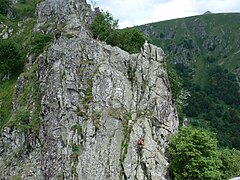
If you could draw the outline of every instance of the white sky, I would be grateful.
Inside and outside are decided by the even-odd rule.
[[[122,28],[127,27],[131,27],[135,25],[140,25],[153,22],[161,21],[165,20],[202,14],[207,11],[211,11],[212,13],[229,12],[240,12],[240,0],[86,0],[90,4],[94,4],[90,2],[95,2],[95,7],[99,7],[105,11],[107,10],[113,15],[114,19],[119,19],[119,27]]]

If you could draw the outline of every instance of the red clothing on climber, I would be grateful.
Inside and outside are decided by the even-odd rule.
[[[144,144],[144,140],[145,139],[142,138],[138,139],[137,144],[139,146],[143,146]]]

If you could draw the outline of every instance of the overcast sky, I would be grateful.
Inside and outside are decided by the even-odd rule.
[[[225,12],[240,12],[240,0],[86,0],[90,4],[95,4],[95,7],[99,7],[105,11],[107,10],[113,15],[115,19],[119,19],[119,27],[122,28],[127,27],[131,27],[135,25],[139,25],[154,22],[177,18],[190,16],[203,14],[204,12],[209,11],[214,13]]]

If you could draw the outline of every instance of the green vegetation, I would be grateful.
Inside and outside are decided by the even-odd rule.
[[[80,137],[82,134],[82,125],[80,124],[76,124],[72,126],[71,129],[74,133],[74,134],[77,133]]]
[[[240,60],[240,55],[239,51],[240,47],[239,41],[240,41],[238,30],[240,27],[240,13],[230,13],[228,14],[212,14],[178,19],[144,25],[136,27],[151,38],[154,44],[163,48],[165,52],[167,60],[167,67],[173,67],[182,80],[183,88],[192,95],[186,101],[187,106],[183,106],[183,112],[189,120],[189,123],[196,127],[204,127],[216,133],[220,147],[227,147],[240,149],[239,121],[240,117],[240,100],[239,85],[237,80],[239,76]],[[171,84],[174,83],[172,76],[171,71],[168,72]],[[176,101],[175,89],[172,85],[172,89],[175,101]]]
[[[59,172],[57,176],[57,180],[63,180],[65,176],[64,177],[64,172],[62,171],[60,172]]]
[[[106,12],[102,12],[97,15],[89,27],[93,35],[93,38],[108,42],[109,39],[111,39],[115,29],[118,27],[118,20],[115,20],[111,14],[107,11]]]
[[[174,69],[170,67],[167,67],[167,71],[169,80],[170,82],[171,88],[173,99],[175,99],[175,100],[180,96],[182,88],[183,88],[182,79],[178,75]]]
[[[220,166],[221,168],[221,161],[218,156],[217,149],[217,141],[212,134],[208,132],[203,130],[199,130],[189,127],[182,127],[177,135],[172,137],[171,142],[169,145],[170,157],[171,156],[169,169],[173,175],[174,179],[202,179],[200,180],[209,179],[221,179]]]
[[[43,0],[23,0],[18,3],[13,5],[12,7],[13,15],[15,19],[20,20],[26,18],[35,18],[35,14],[36,6],[38,3],[42,1]]]
[[[146,39],[150,40],[147,38],[139,31],[133,28],[129,28],[127,29],[115,31],[114,35],[111,42],[110,43],[111,45],[120,47],[121,48],[124,50],[128,51],[130,53],[139,53]]]
[[[8,74],[8,80],[9,78],[10,73],[11,73],[17,69],[21,64],[21,60],[19,48],[13,41],[2,40],[0,43],[0,74]]]
[[[220,150],[220,157],[222,161],[222,165],[223,164],[221,168],[222,176],[223,179],[229,179],[235,177],[239,177],[240,175],[240,151],[239,151],[235,149],[222,149],[224,150]]]
[[[11,112],[11,115],[9,121],[5,124],[8,126],[13,126],[23,132],[29,132],[29,130],[32,134],[36,134],[38,132],[40,124],[39,113],[40,115],[40,107],[39,92],[38,90],[39,86],[38,84],[35,76],[36,72],[36,65],[20,75],[20,79],[24,82],[20,91],[16,100],[15,100],[18,105],[21,108],[17,108],[14,112]],[[32,104],[30,101],[31,98]]]
[[[129,120],[131,120],[131,115],[126,112],[128,111],[125,111],[124,115],[122,121],[123,119],[123,132],[124,138],[121,144],[121,148],[120,163],[122,169],[121,170],[120,175],[123,176],[124,176],[123,169],[124,169],[123,165],[126,155],[128,152],[128,146],[129,146],[131,131],[132,133],[133,124],[129,124]]]
[[[37,55],[38,55],[44,51],[53,40],[53,34],[44,34],[39,32],[32,34],[31,45],[31,53]]]
[[[17,78],[11,78],[13,79],[2,81],[1,80],[0,87],[0,121],[0,130],[2,130],[3,125],[6,123],[11,116],[11,112],[12,98],[15,91],[16,79]]]
[[[9,7],[10,5],[9,1],[7,0],[0,0],[0,14],[6,15]]]
[[[72,164],[73,162],[71,169],[71,173],[75,176],[77,177],[78,175],[76,168],[78,163],[78,158],[81,153],[82,150],[82,146],[77,144],[72,144],[72,153],[70,157]]]
[[[113,46],[117,46],[131,53],[135,53],[140,52],[140,50],[145,41],[146,37],[139,31],[137,29],[131,28],[120,30],[117,29],[118,25],[118,20],[115,20],[112,15],[108,12],[100,12],[95,18],[89,27],[92,33],[93,37],[93,38],[98,39],[102,41],[106,41],[106,43],[111,45]]]
[[[117,46],[124,50],[129,52],[130,53],[136,53],[140,51],[140,49],[143,45],[143,44],[147,38],[141,33],[136,29],[132,28],[125,28],[127,29],[120,30],[116,30],[113,35],[112,37],[113,38],[109,40],[109,44],[114,45],[112,46]]]
[[[176,72],[175,69],[174,69],[169,66],[167,66],[167,72],[171,89],[172,93],[172,97],[177,109],[180,122],[182,122],[182,121],[185,116],[183,110],[185,109],[183,108],[187,106],[187,100],[190,95],[188,91],[186,91],[183,87],[183,81],[180,77]]]
[[[36,58],[36,56],[43,52],[48,46],[53,39],[53,34],[45,34],[33,31],[36,21],[35,13],[36,5],[40,0],[26,0],[9,6],[10,10],[14,15],[8,19],[4,13],[0,14],[0,21],[5,27],[0,29],[0,32],[8,32],[8,38],[0,41],[0,113],[0,129],[6,126],[14,126],[23,132],[28,132],[35,134],[38,132],[40,123],[39,115],[40,111],[40,106],[37,81],[35,76],[37,67]],[[23,69],[29,55],[31,55],[33,65],[27,70]],[[16,85],[18,76],[20,75],[20,79],[23,84],[16,94]],[[14,97],[20,107],[12,111],[12,100]],[[9,80],[2,80],[3,77]]]
[[[219,146],[232,148],[230,147],[240,148],[240,137],[238,132],[240,127],[239,122],[240,118],[239,99],[240,95],[238,90],[239,88],[237,84],[236,78],[234,74],[230,73],[226,70],[223,70],[221,66],[217,66],[209,69],[209,77],[206,83],[205,89],[193,84],[191,88],[191,98],[188,99],[188,106],[184,110],[187,116],[197,119],[205,119],[197,126],[202,126],[204,122],[208,122],[209,128],[213,131],[217,133],[217,137],[219,142]],[[197,122],[195,122],[191,124],[193,125]]]
[[[206,87],[205,90],[208,95],[212,95],[216,99],[224,101],[226,104],[231,105],[240,105],[240,96],[239,87],[235,74],[231,73],[228,72],[228,70],[224,70],[221,66],[217,66],[210,68],[208,74],[209,77],[206,83]]]
[[[240,157],[240,151],[233,149],[217,149],[217,140],[215,135],[206,130],[198,129],[191,127],[181,127],[178,133],[171,138],[169,146],[169,152],[170,164],[169,168],[173,179],[198,179],[202,180],[209,179],[229,179],[240,175],[240,163],[239,165]]]

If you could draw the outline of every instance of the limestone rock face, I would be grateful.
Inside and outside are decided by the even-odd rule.
[[[172,100],[169,82],[164,66],[164,54],[162,49],[147,43],[144,45],[140,54],[130,54],[116,47],[112,47],[91,38],[85,27],[83,14],[87,15],[90,12],[85,12],[88,6],[85,1],[69,0],[47,0],[38,6],[39,23],[36,28],[40,29],[52,16],[64,14],[64,21],[63,32],[73,35],[71,37],[64,35],[54,41],[48,49],[38,57],[35,63],[37,67],[35,76],[38,86],[38,94],[40,109],[39,117],[40,121],[39,130],[33,135],[33,131],[22,132],[13,126],[5,128],[0,143],[0,177],[8,179],[19,176],[24,179],[57,179],[104,180],[109,179],[116,180],[120,179],[141,180],[147,179],[156,180],[166,179],[168,163],[165,154],[169,136],[177,131],[178,125],[178,117]],[[22,107],[17,98],[21,94],[29,79],[22,76],[18,81],[18,86],[13,105],[13,112]],[[36,108],[34,98],[29,98],[33,102],[29,104],[33,115]],[[143,143],[138,143],[142,137]]]
[[[45,0],[44,2],[39,4],[37,8],[37,12],[38,18],[39,16],[38,22],[43,22],[48,21],[52,18],[58,18],[54,20],[56,21],[57,19],[58,23],[59,23],[61,19],[70,19],[71,17],[71,15],[78,15],[79,20],[80,19],[84,19],[87,12],[89,12],[89,11],[91,7],[86,2],[86,0]]]

